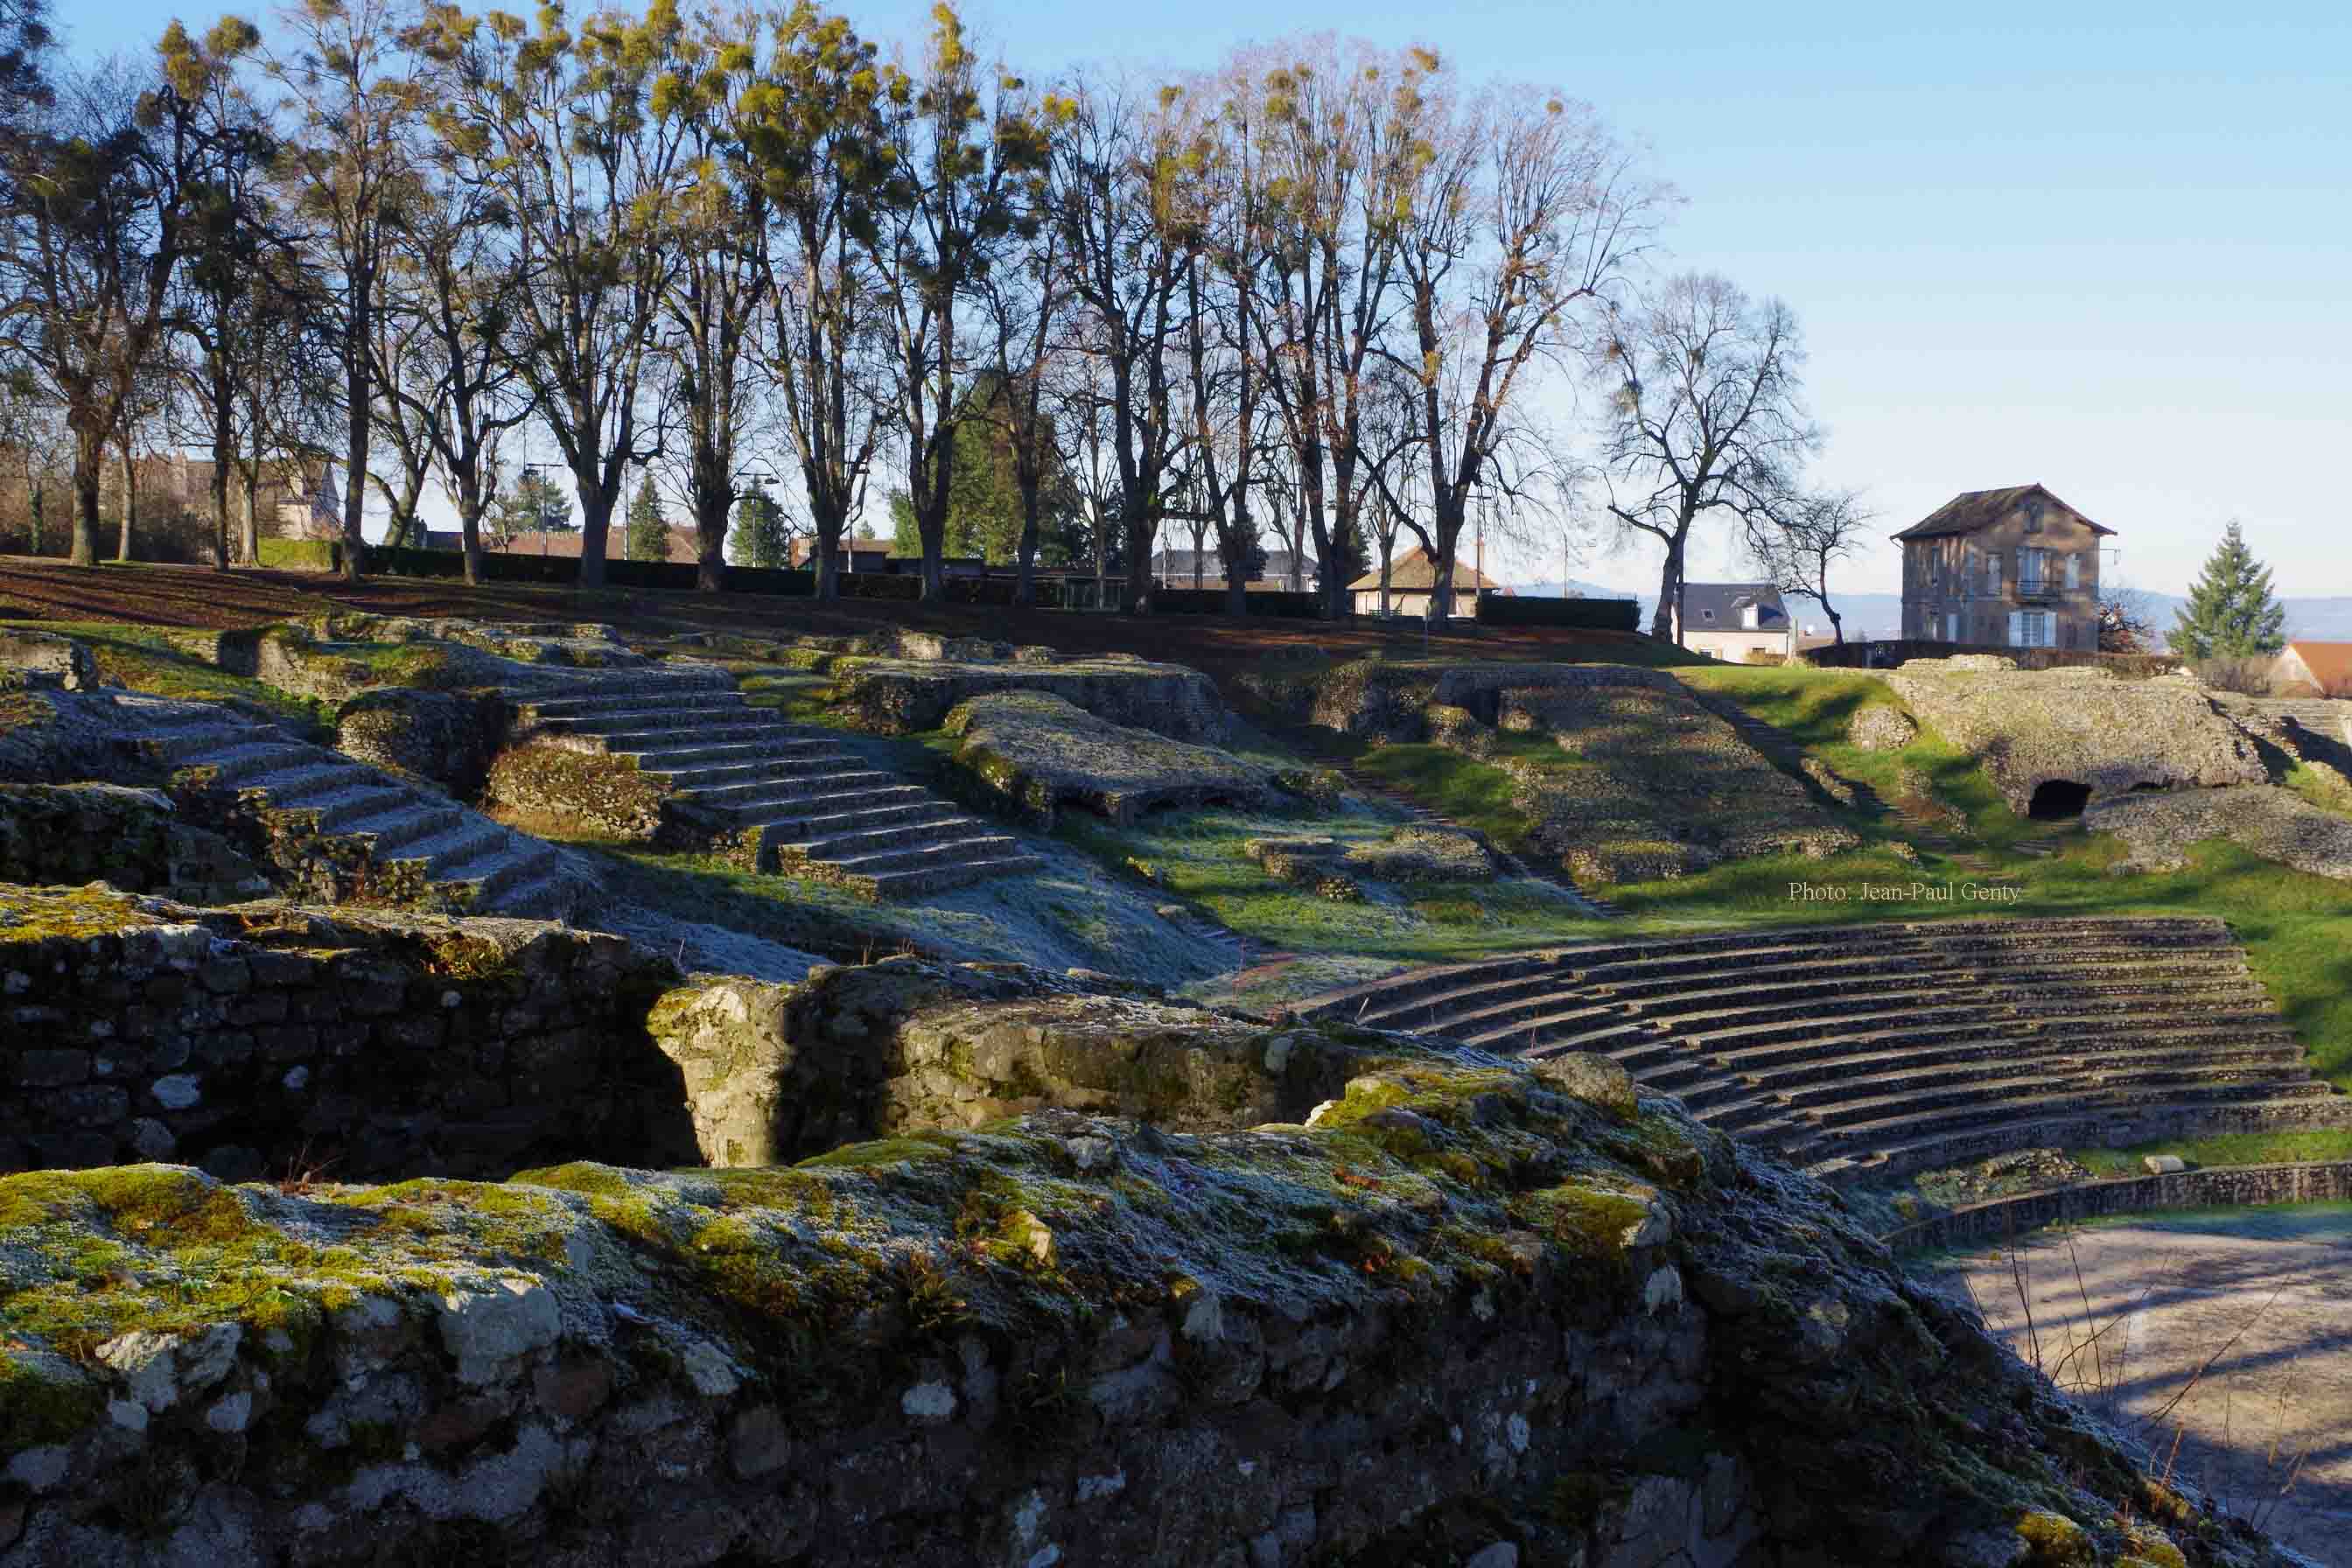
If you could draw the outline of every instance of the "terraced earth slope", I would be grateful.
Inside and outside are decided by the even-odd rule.
[[[2157,1136],[2352,1124],[2352,1104],[2308,1071],[2302,1048],[2220,920],[2093,918],[1895,923],[1832,930],[1773,930],[1585,944],[1407,973],[1316,999],[1302,1014],[1431,1036],[1534,1058],[1590,1051],[1617,1059],[1644,1089],[1677,1095],[1697,1119],[1833,1181],[1900,1174],[2030,1146],[2124,1144]]]

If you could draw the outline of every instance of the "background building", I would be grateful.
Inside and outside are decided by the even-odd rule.
[[[2116,531],[2093,521],[2037,484],[1961,494],[1919,522],[1894,536],[1903,545],[1903,635],[1905,638],[1985,646],[2095,649],[2098,647],[2099,542]]]

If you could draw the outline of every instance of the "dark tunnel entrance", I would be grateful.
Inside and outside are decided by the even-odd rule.
[[[2036,787],[2030,802],[2029,817],[2038,821],[2057,821],[2075,819],[2081,816],[2090,798],[2090,790],[2087,785],[2073,781],[2061,779],[2046,781]]]

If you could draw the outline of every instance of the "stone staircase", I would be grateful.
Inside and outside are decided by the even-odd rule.
[[[555,920],[567,920],[595,889],[593,877],[572,858],[548,842],[504,827],[476,812],[329,748],[299,741],[280,729],[222,706],[121,694],[100,699],[112,706],[107,721],[155,751],[173,769],[209,768],[220,784],[260,795],[273,809],[315,811],[319,834],[366,840],[374,863],[419,868],[426,884],[452,911]]]
[[[936,892],[1036,868],[1043,858],[1023,849],[1018,840],[927,790],[862,761],[824,731],[792,724],[749,702],[727,672],[713,667],[674,661],[656,669],[555,689],[520,688],[509,692],[518,708],[517,739],[546,739],[627,758],[642,772],[670,785],[672,805],[709,830],[743,844],[757,869],[813,873],[890,900]]]
[[[1299,1010],[1535,1058],[1580,1050],[1614,1058],[1647,1089],[1674,1094],[1700,1120],[1835,1181],[1899,1174],[2020,1148],[2126,1142],[2189,1133],[2352,1123],[2352,1104],[2308,1072],[2302,1049],[2220,921],[2188,918],[1961,921],[1733,933],[1580,945],[1408,973],[1318,999]]]

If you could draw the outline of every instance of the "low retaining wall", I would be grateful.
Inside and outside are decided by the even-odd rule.
[[[2099,1216],[2152,1211],[2343,1201],[2352,1201],[2352,1160],[2209,1168],[2091,1183],[1971,1205],[1890,1232],[1883,1239],[1895,1251],[1934,1249],[1999,1239],[2054,1224]]]
[[[299,1167],[323,1167],[335,1178],[504,1174],[530,1161],[596,1156],[657,1165],[692,1163],[698,1154],[677,1068],[654,1047],[643,1022],[653,997],[677,979],[675,970],[613,936],[515,921],[408,921],[260,905],[220,913],[95,889],[0,890],[0,1172],[170,1159],[239,1181]]]

